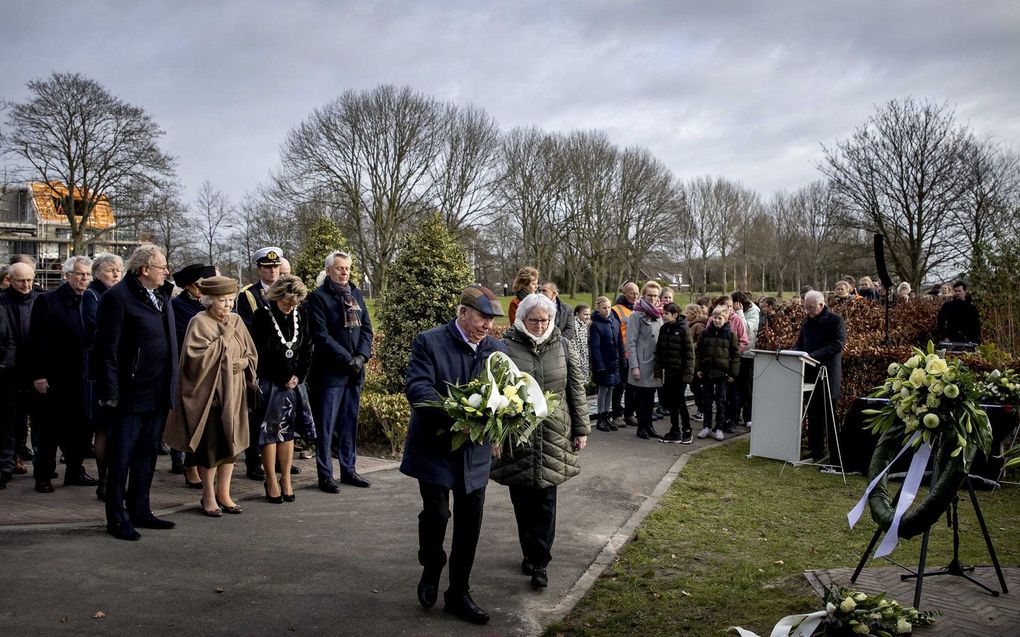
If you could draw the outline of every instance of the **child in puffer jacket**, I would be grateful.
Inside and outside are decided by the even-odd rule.
[[[727,319],[727,308],[718,305],[713,311],[707,327],[701,336],[696,351],[696,377],[702,381],[705,401],[704,426],[697,436],[706,439],[710,434],[717,440],[724,440],[723,427],[725,423],[727,384],[732,384],[739,373],[740,357],[739,345],[736,334],[730,329]],[[713,404],[715,408],[715,424],[713,427]]]
[[[686,387],[693,380],[695,357],[691,334],[685,317],[676,303],[667,303],[663,309],[663,322],[656,345],[655,365],[656,376],[664,383],[660,394],[666,401],[665,405],[670,417],[671,429],[661,438],[662,442],[690,444],[694,441],[686,399]]]

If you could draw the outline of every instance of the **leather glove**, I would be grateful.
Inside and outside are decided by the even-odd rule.
[[[358,354],[353,357],[351,361],[351,369],[353,375],[359,375],[362,371],[366,362],[367,362],[364,356]]]

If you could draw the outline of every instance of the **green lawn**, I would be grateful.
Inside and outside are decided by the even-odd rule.
[[[839,476],[826,475],[807,467],[794,469],[771,460],[746,458],[749,441],[741,440],[693,456],[655,510],[647,518],[617,559],[564,620],[546,629],[546,637],[725,635],[727,626],[739,625],[767,636],[777,620],[788,614],[819,610],[820,603],[802,574],[806,569],[854,568],[875,529],[867,512],[855,530],[849,530],[845,516],[863,492],[867,481],[862,477],[848,477],[849,486],[844,487]],[[1007,488],[994,493],[980,492],[979,500],[1002,566],[1020,566],[1020,539],[1016,532],[1020,518],[1020,489]],[[969,502],[960,505],[961,559],[966,564],[991,564]],[[948,564],[952,551],[952,535],[943,523],[934,526],[929,546],[928,564],[933,567]],[[921,538],[902,540],[891,558],[908,565],[917,563]],[[884,567],[884,559],[868,563]]]

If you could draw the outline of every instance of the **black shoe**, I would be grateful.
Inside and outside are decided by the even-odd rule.
[[[197,489],[203,489],[203,482],[200,480],[196,482],[191,482],[186,475],[185,478],[185,484],[186,488]]]
[[[665,443],[678,443],[682,442],[682,435],[679,429],[670,429],[666,434],[662,436],[661,441]]]
[[[473,601],[468,592],[455,594],[448,591],[444,593],[445,606],[444,611],[472,623],[481,625],[489,622],[489,616],[487,612],[482,609]]]
[[[604,432],[608,432],[612,431],[609,424],[601,419],[596,425],[596,430]]]
[[[132,519],[132,524],[134,527],[141,528],[163,530],[168,530],[176,527],[176,522],[158,518],[151,514],[150,516],[137,519]]]
[[[11,475],[5,472],[0,474],[0,489],[5,489],[7,484],[11,479]]]
[[[107,523],[107,533],[108,533],[118,539],[128,541],[136,541],[140,539],[141,535],[130,523]]]
[[[106,491],[103,485],[101,483],[96,490],[96,498],[100,501],[105,502],[106,496]]]
[[[356,471],[349,473],[342,473],[340,481],[341,483],[357,487],[366,488],[370,486],[370,482],[363,478]]]
[[[257,467],[259,468],[248,470],[246,473],[247,478],[252,480],[259,481],[266,481],[266,475],[264,471],[261,467]]]
[[[689,445],[693,443],[693,430],[685,430],[682,434],[681,444]]]
[[[281,489],[281,495],[275,496],[270,496],[268,490],[268,483],[264,482],[265,497],[268,503],[281,504],[284,502],[284,497]]]
[[[296,499],[296,494],[294,493],[289,494],[283,493],[282,496],[284,502],[289,502],[287,503],[294,502]]]
[[[83,469],[76,475],[65,474],[65,478],[63,482],[63,486],[87,486],[94,487],[98,485],[99,481],[85,472]]]
[[[417,596],[419,603],[423,608],[428,609],[432,608],[437,601],[438,591],[442,569],[425,568],[417,586]]]
[[[531,584],[533,588],[544,588],[548,586],[548,577],[546,568],[536,567],[532,575]]]
[[[290,474],[293,475],[298,475],[302,473],[302,469],[296,465],[292,465],[290,469]]]
[[[54,488],[50,480],[46,480],[37,482],[36,481],[35,491],[39,493],[54,493]]]
[[[655,439],[660,439],[661,435],[655,430],[654,425],[648,424],[646,427],[646,432],[650,438]]]
[[[533,575],[535,568],[534,563],[527,558],[523,558],[521,565],[521,570],[524,575]]]
[[[639,438],[646,440],[650,438],[650,436],[646,428],[639,426],[636,435]]]
[[[318,487],[321,491],[332,494],[338,494],[340,490],[339,486],[332,478],[327,480],[319,480]]]

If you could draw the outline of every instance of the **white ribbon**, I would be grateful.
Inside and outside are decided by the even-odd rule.
[[[801,614],[786,616],[777,623],[770,634],[770,637],[809,637],[826,616],[827,612],[823,610],[807,614]],[[731,625],[730,630],[736,630],[741,637],[759,637],[755,632]],[[796,630],[791,632],[794,626],[798,626]]]
[[[913,457],[899,497],[893,520],[882,542],[875,553],[875,557],[882,557],[892,552],[898,543],[898,529],[903,515],[913,502],[916,497],[931,451],[931,446],[927,444],[922,444]]]
[[[878,483],[901,456],[910,448],[920,435],[920,432],[915,432],[908,440],[904,446],[884,470],[881,471],[869,484],[860,500],[847,515],[850,528],[852,529],[859,520],[863,513],[870,494]]]
[[[502,394],[491,371],[492,360],[497,357],[507,363],[511,372],[515,378],[523,380],[527,391],[528,401],[532,403],[536,416],[541,419],[548,416],[548,407],[542,389],[534,378],[529,374],[520,371],[510,357],[503,353],[498,351],[491,354],[486,361],[485,371],[487,381],[489,385],[489,393],[486,403],[486,408],[495,413],[499,408],[503,407],[505,398]]]

